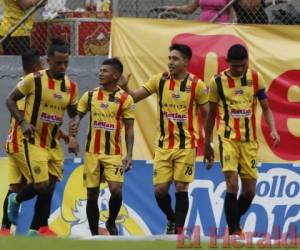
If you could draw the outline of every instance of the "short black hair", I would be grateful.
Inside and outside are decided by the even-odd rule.
[[[245,46],[244,46],[240,44],[236,44],[229,48],[227,56],[227,60],[230,62],[231,61],[241,61],[247,59],[248,59],[248,52]]]
[[[40,59],[40,55],[36,52],[30,49],[27,49],[22,55],[22,64],[23,70],[26,74],[27,73],[33,72],[33,68],[34,68],[36,63],[38,63]]]
[[[111,65],[121,76],[123,72],[123,65],[119,58],[114,57],[114,58],[107,59],[101,64],[104,65]]]
[[[176,50],[180,52],[185,59],[191,60],[192,56],[192,51],[190,47],[186,45],[182,44],[172,44],[169,49],[170,53],[172,50]]]
[[[51,40],[51,43],[48,49],[47,56],[52,56],[56,53],[54,52],[65,53],[70,54],[70,50],[69,46],[64,40],[60,38],[56,38]]]

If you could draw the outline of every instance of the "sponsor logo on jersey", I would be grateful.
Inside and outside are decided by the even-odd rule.
[[[55,124],[62,124],[63,122],[63,117],[60,116],[55,114],[49,114],[45,112],[42,112],[41,117],[41,121],[48,123]]]
[[[115,124],[108,123],[103,121],[94,121],[93,126],[96,129],[103,129],[107,131],[114,131],[116,130],[115,125]]]
[[[231,116],[234,118],[244,118],[251,117],[252,115],[252,111],[249,109],[231,109]]]

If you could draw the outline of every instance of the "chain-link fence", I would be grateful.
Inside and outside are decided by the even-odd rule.
[[[7,0],[2,0],[2,13],[3,17],[0,29],[0,35],[2,38],[9,33],[11,27],[20,24],[19,28],[2,42],[2,54],[9,55],[21,55],[27,48],[31,48],[44,56],[51,41],[56,38],[63,38],[70,46],[72,56],[73,55],[87,56],[98,55],[102,56],[107,55],[109,50],[110,30],[110,26],[112,15],[112,0],[48,0],[42,8],[39,8],[22,23],[22,17],[26,16],[33,8],[29,6],[24,12],[15,1]],[[37,5],[43,0],[33,0]]]
[[[231,21],[235,21],[241,23],[288,24],[300,24],[300,1],[298,0],[247,0],[237,0],[232,9],[236,17],[235,20],[228,20]],[[119,12],[119,16],[130,17],[158,18],[164,10],[163,6],[181,6],[186,5],[186,10],[183,8],[181,11],[188,11],[188,5],[192,4],[193,0],[148,0],[150,1],[142,0],[118,0],[119,4],[118,8]],[[176,12],[176,16],[172,18],[183,19],[201,19],[201,15],[207,11],[216,13],[230,1],[228,0],[223,1],[224,5],[215,3],[214,0],[202,0],[202,4],[191,14],[183,14],[178,11],[172,11]],[[221,1],[215,1],[218,2],[223,2]]]
[[[3,42],[1,42],[3,49],[2,54],[22,54],[27,47],[30,47],[44,55],[51,40],[54,38],[60,37],[67,41],[70,45],[72,55],[108,55],[110,32],[110,23],[112,16],[152,18],[189,19],[208,21],[226,5],[230,0],[219,1],[209,0],[196,1],[190,0],[48,0],[46,5],[42,8],[40,8],[30,17],[10,36]],[[226,11],[218,17],[217,21],[225,22],[279,24],[300,24],[300,0],[236,0],[234,4]],[[3,37],[9,32],[9,28],[17,24],[28,12],[31,8],[25,11],[21,10],[16,1],[6,0],[2,0],[2,10],[3,20],[0,29],[0,36]],[[37,3],[44,0],[33,0]]]

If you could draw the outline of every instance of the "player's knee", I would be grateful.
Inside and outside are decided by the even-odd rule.
[[[88,188],[87,191],[87,199],[90,200],[98,200],[99,194],[99,188]]]
[[[237,193],[238,191],[238,183],[234,182],[235,181],[231,182],[230,181],[226,183],[227,191],[228,192],[233,193]]]
[[[115,186],[110,188],[110,192],[112,197],[116,198],[120,198],[122,195],[122,185],[117,185]]]
[[[175,182],[175,186],[176,192],[186,192],[188,191],[189,183],[181,182]]]
[[[243,196],[248,200],[253,200],[255,196],[255,190],[244,190],[243,192]]]
[[[165,196],[166,194],[167,196],[168,191],[168,187],[166,186],[159,185],[161,186],[156,186],[155,189],[155,196],[159,198],[161,198]]]

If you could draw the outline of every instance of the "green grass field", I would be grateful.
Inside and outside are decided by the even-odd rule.
[[[185,249],[211,249],[207,243],[201,243],[201,246],[197,248],[178,248],[176,245],[177,241],[165,241],[161,240],[147,241],[125,241],[117,240],[113,241],[103,240],[89,240],[91,241],[83,240],[76,240],[56,239],[42,238],[38,237],[34,238],[24,237],[7,237],[5,238],[0,238],[0,250],[162,250]],[[250,247],[243,246],[243,247],[238,249],[259,249],[255,246],[248,248]],[[223,249],[221,244],[219,247],[212,249]],[[228,249],[237,249],[239,248],[225,248]],[[282,247],[276,249],[287,249]]]
[[[71,240],[57,239],[35,238],[21,237],[9,237],[5,238],[0,238],[0,250],[101,250],[108,250],[112,249],[117,250],[148,250],[165,249],[167,250],[176,249],[176,242],[172,241],[100,241],[98,240],[88,241]]]

